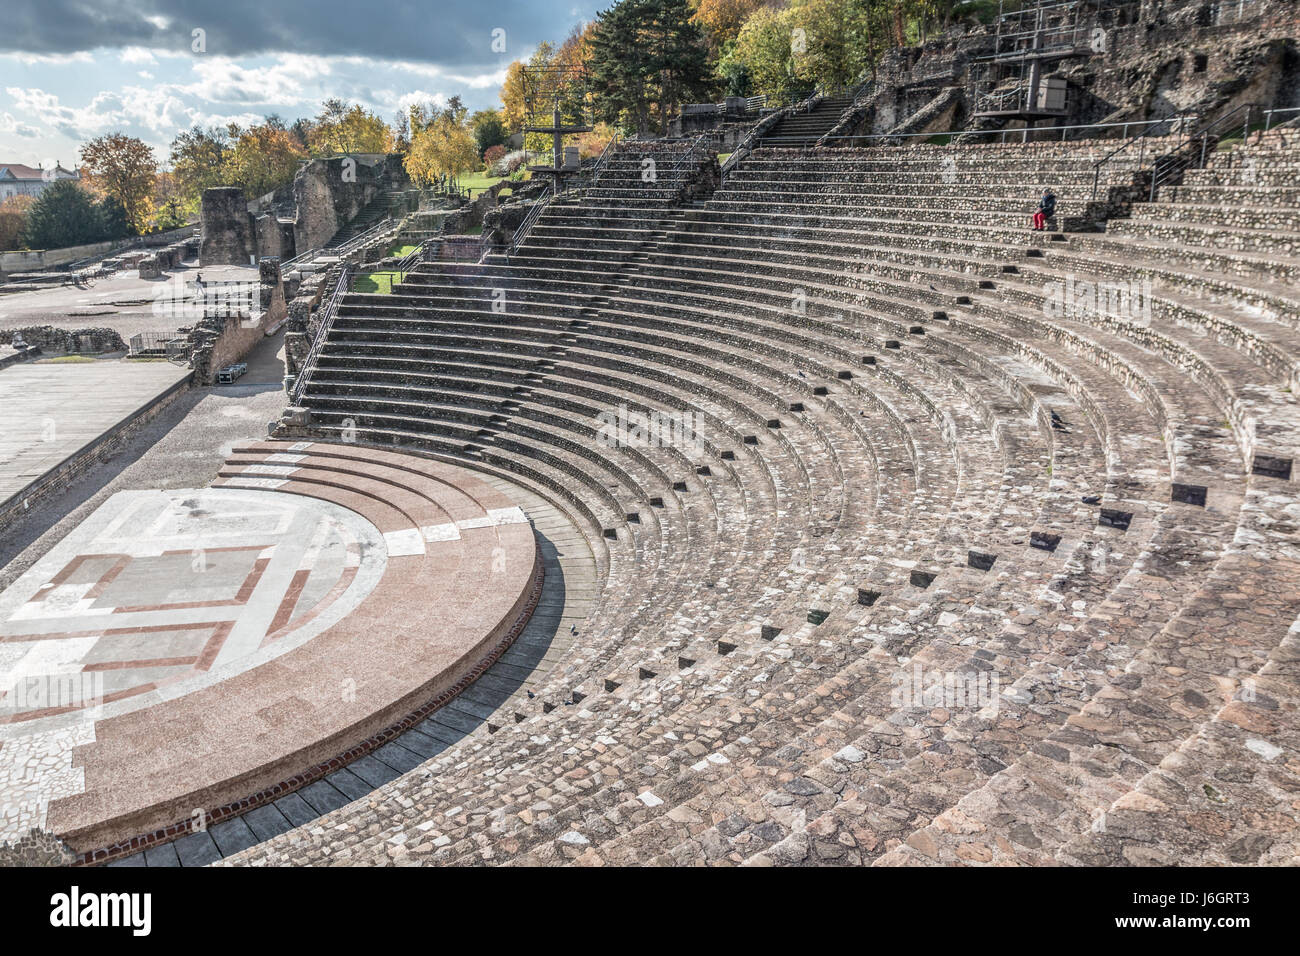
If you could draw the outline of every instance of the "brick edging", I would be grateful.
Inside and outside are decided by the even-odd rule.
[[[224,804],[206,813],[204,827],[230,819],[267,804],[314,782],[388,743],[445,705],[470,685],[500,658],[522,632],[539,603],[545,578],[545,564],[539,551],[535,551],[535,565],[526,603],[505,635],[490,652],[448,689],[400,720],[334,757],[247,797]],[[191,817],[162,828],[140,834],[114,844],[80,853],[71,866],[100,865],[179,838],[195,831],[195,820]]]

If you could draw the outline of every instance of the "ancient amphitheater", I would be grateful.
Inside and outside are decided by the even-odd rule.
[[[582,201],[554,204],[515,251],[473,268],[425,262],[393,295],[344,298],[302,397],[314,436],[421,452],[505,479],[554,504],[569,518],[596,567],[589,608],[575,633],[537,659],[537,682],[487,715],[460,704],[480,729],[361,800],[234,857],[231,862],[1036,864],[1285,863],[1296,855],[1300,558],[1295,477],[1300,135],[1293,127],[1255,136],[1095,233],[1028,232],[1024,199],[1049,182],[1061,197],[1058,218],[1083,216],[1103,144],[753,150],[706,202],[679,205],[679,186],[642,182],[643,159],[677,170],[705,160],[682,145],[623,146]],[[619,408],[691,417],[697,442],[656,441],[655,421],[632,422],[629,440],[611,442],[601,414]],[[1131,287],[1123,310],[1053,301],[1053,288],[1086,299],[1087,282]],[[1138,157],[1120,156],[1101,166],[1102,190],[1132,184]],[[930,702],[934,674],[969,693],[955,707]]]
[[[55,790],[42,822],[87,862],[146,863],[179,846],[182,863],[267,864],[1288,864],[1300,854],[1300,506],[1294,461],[1300,441],[1300,131],[1293,122],[1227,144],[1170,136],[1117,152],[1115,139],[909,146],[782,145],[830,133],[847,103],[828,98],[788,113],[718,166],[716,150],[691,139],[617,145],[585,193],[553,200],[515,243],[476,262],[424,260],[389,294],[327,293],[312,319],[314,342],[273,439],[234,448],[213,486],[181,506],[192,520],[272,515],[267,499],[299,501],[324,528],[288,569],[250,645],[237,622],[206,637],[168,693],[148,667],[92,724],[70,723],[82,783]],[[292,518],[261,525],[226,604],[239,603],[276,574],[270,534]],[[165,596],[113,605],[147,629],[158,607],[193,608]],[[78,576],[87,600],[111,598],[121,565]],[[1060,197],[1048,231],[1030,232],[1027,219],[1044,184]],[[1177,178],[1150,189],[1154,154],[1185,156]]]

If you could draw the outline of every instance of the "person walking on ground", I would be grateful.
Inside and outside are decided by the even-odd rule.
[[[1046,223],[1054,214],[1056,198],[1049,188],[1045,188],[1039,201],[1038,208],[1033,217],[1033,223],[1032,230],[1037,231],[1045,231]]]

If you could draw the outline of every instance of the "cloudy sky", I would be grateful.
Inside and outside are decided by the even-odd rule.
[[[495,106],[506,65],[529,55],[540,40],[561,41],[575,24],[590,19],[611,0],[315,0],[5,0],[0,7],[0,163],[49,164],[57,160],[69,168],[76,162],[79,143],[104,133],[121,131],[145,140],[163,162],[175,133],[196,124],[250,123],[274,112],[287,121],[315,114],[323,98],[336,97],[363,104],[388,120],[412,101],[441,101],[458,93],[470,108]]]

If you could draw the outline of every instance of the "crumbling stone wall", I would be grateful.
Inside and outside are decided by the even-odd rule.
[[[277,258],[269,257],[259,261],[260,288],[259,293],[259,308],[263,315],[262,322],[265,329],[274,330],[287,319],[287,306],[280,268],[280,262]]]
[[[386,158],[340,157],[313,160],[302,167],[295,176],[293,193],[296,209],[294,224],[295,249],[300,253],[323,246],[344,226],[351,221],[377,196],[381,189],[404,181],[405,175],[398,157],[390,156]]]
[[[1235,3],[1214,4],[1206,0],[1147,0],[1133,4],[1084,7],[1084,31],[1091,54],[1068,59],[1044,70],[1044,78],[1057,77],[1067,81],[1066,113],[1049,121],[1039,120],[1036,128],[1169,118],[1183,111],[1211,120],[1247,103],[1260,109],[1300,106],[1300,56],[1296,39],[1298,14],[1294,0],[1253,0],[1240,9]],[[1022,129],[1022,121],[973,117],[979,104],[971,101],[972,79],[979,70],[975,58],[993,51],[994,37],[989,27],[959,27],[920,46],[891,50],[878,66],[871,98],[826,137],[958,129],[977,130]]]
[[[238,264],[249,264],[257,251],[256,233],[242,191],[235,187],[213,187],[204,191],[201,210],[201,224],[200,261],[203,266]]]
[[[105,328],[91,328],[71,330],[45,326],[0,330],[0,343],[11,344],[16,335],[29,346],[36,347],[47,353],[74,353],[107,354],[127,351],[128,346],[116,330]]]
[[[180,330],[187,336],[195,384],[207,386],[215,384],[217,372],[226,365],[239,361],[270,332],[284,322],[287,312],[278,258],[266,258],[259,263],[260,289],[252,309],[241,309],[226,315],[206,315],[192,327]]]
[[[256,217],[255,222],[257,256],[283,258],[285,253],[283,239],[279,223],[275,216],[270,214],[266,214]]]

